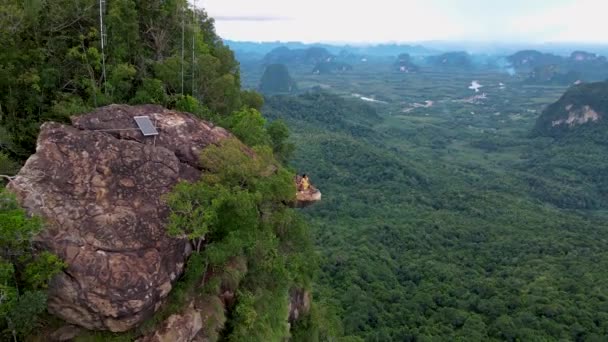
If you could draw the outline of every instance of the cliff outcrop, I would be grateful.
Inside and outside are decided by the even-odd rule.
[[[225,130],[186,114],[151,105],[138,106],[112,105],[72,119],[72,126],[50,123],[42,125],[35,152],[9,186],[27,211],[45,218],[47,227],[37,239],[38,246],[59,255],[69,266],[50,283],[48,305],[50,312],[69,322],[89,329],[119,331],[129,330],[148,317],[159,307],[182,272],[191,248],[186,239],[172,238],[166,234],[164,225],[170,212],[162,198],[181,180],[197,180],[204,166],[199,164],[198,156],[202,149],[232,135]],[[148,116],[157,128],[159,136],[143,137],[134,120],[134,116]]]

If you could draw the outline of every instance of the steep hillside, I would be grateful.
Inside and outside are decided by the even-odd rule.
[[[571,87],[559,100],[546,108],[538,119],[534,130],[535,134],[555,137],[559,138],[573,133],[586,132],[594,132],[600,139],[608,137],[607,123],[608,117],[608,82],[599,82],[595,83],[582,84]]]
[[[545,137],[553,138],[551,143],[543,144],[543,148],[528,151],[528,160],[521,165],[521,169],[529,172],[528,182],[531,193],[538,198],[563,208],[574,209],[608,209],[608,165],[605,160],[608,153],[608,82],[599,82],[573,86],[556,102],[548,106],[539,117],[533,130],[533,134],[539,141]]]

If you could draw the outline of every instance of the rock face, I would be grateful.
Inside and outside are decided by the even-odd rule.
[[[194,309],[194,303],[191,303],[183,313],[171,315],[167,320],[163,322],[163,326],[151,336],[142,338],[139,342],[189,342],[193,340],[201,330],[203,327],[203,319],[200,312]]]
[[[292,323],[298,320],[302,316],[308,314],[310,310],[312,300],[311,299],[311,294],[309,291],[302,289],[292,289],[290,292],[289,313],[288,322]]]
[[[168,209],[163,201],[163,195],[169,192],[179,180],[198,180],[202,167],[198,161],[199,151],[230,136],[226,130],[197,119],[188,114],[170,111],[158,106],[136,106],[112,105],[83,116],[73,118],[73,127],[54,123],[47,123],[42,126],[36,153],[32,155],[9,187],[16,194],[22,205],[32,213],[42,216],[48,225],[39,238],[38,244],[60,256],[68,265],[65,271],[54,279],[50,286],[48,306],[50,312],[71,323],[90,329],[118,331],[125,331],[135,326],[154,312],[171,289],[173,283],[183,271],[185,261],[190,252],[190,244],[184,239],[171,238],[164,232]],[[147,114],[155,124],[160,134],[155,137],[143,137],[132,117]]]
[[[311,188],[307,190],[301,191],[296,192],[296,207],[301,208],[309,206],[321,200],[322,194],[318,189]]]

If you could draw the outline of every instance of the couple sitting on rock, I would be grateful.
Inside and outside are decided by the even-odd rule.
[[[296,180],[297,190],[300,191],[307,191],[311,189],[311,185],[308,177],[305,173],[301,176],[297,175]]]

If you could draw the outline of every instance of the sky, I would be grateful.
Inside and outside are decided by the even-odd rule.
[[[445,41],[466,41],[520,43],[574,42],[581,43],[608,43],[608,0],[381,0],[189,0],[198,7],[203,7],[216,21],[216,30],[223,39],[254,41],[348,42],[355,43]]]

